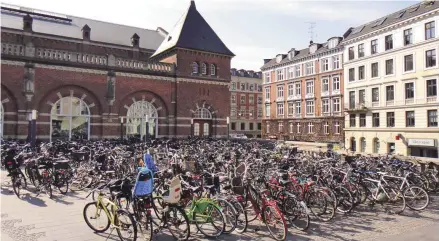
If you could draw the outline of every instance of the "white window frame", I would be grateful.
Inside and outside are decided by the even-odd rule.
[[[305,64],[306,68],[306,75],[311,75],[315,74],[314,63],[314,61],[310,61],[312,62],[308,62]]]
[[[199,66],[197,62],[193,62],[192,65],[192,73],[194,74],[198,74],[199,70]]]
[[[330,66],[329,61],[330,63],[329,58],[325,58],[323,59],[322,60],[322,65],[321,63],[322,71],[323,72],[331,71],[330,70]]]
[[[334,113],[340,113],[341,111],[341,99],[339,98],[333,98],[332,101],[332,109]]]
[[[265,107],[265,117],[270,117],[271,107],[271,105],[270,104],[266,104]]]
[[[289,83],[288,86],[288,96],[294,96],[294,84],[293,83]]]
[[[324,122],[323,127],[324,133],[325,135],[329,135],[329,126],[328,122]]]
[[[438,48],[436,48],[426,47],[425,49],[424,47],[423,56],[423,66],[424,70],[428,70],[436,68],[438,68],[438,64],[439,60],[438,55]],[[435,51],[436,61],[436,65],[431,67],[426,67],[426,52],[430,50],[434,50]]]
[[[266,72],[264,75],[264,79],[265,83],[271,83],[271,72]]]
[[[407,54],[404,54],[402,58],[402,73],[405,74],[410,73],[414,73],[416,70],[416,57],[415,53],[411,53]],[[411,55],[413,56],[413,69],[408,71],[405,71],[405,57]]]
[[[314,90],[315,89],[314,86],[314,80],[310,80],[306,81],[306,93],[305,93],[306,95],[310,94],[314,94],[315,93]],[[307,85],[310,84],[309,86]]]
[[[288,79],[290,79],[294,78],[294,67],[292,66],[291,65],[288,69]]]
[[[210,64],[210,74],[211,76],[215,76],[216,74],[216,65],[214,64]]]
[[[288,102],[287,104],[288,108],[287,106],[288,110],[288,116],[290,116],[294,115],[294,113],[295,107],[293,102]]]
[[[329,94],[329,88],[330,90],[329,85],[329,78],[323,78],[322,81],[322,93],[326,93],[327,91]],[[324,86],[326,85],[327,86],[327,90],[325,92],[324,88],[325,90]]]
[[[301,101],[298,101],[294,102],[294,111],[295,115],[301,115]]]
[[[302,91],[301,93],[301,82],[296,82],[295,85],[295,95],[301,95]],[[298,87],[300,88],[297,88]]]
[[[277,88],[277,98],[284,98],[284,90],[283,85],[278,85]]]
[[[326,98],[321,100],[322,102],[322,113],[330,113],[330,100]],[[326,105],[326,109],[325,107]]]
[[[332,77],[332,89],[333,87],[332,91],[334,92],[335,91],[340,91],[340,78],[339,76],[336,76]],[[337,81],[334,80],[337,79]],[[336,87],[338,88],[335,88]]]
[[[277,72],[276,73],[277,81],[283,81],[284,79],[285,69],[279,69],[275,71]]]
[[[340,133],[340,123],[337,121],[335,121],[334,124],[335,129],[334,134],[339,135]]]
[[[333,70],[340,69],[341,67],[340,60],[340,58],[341,60],[340,55],[336,55],[332,57],[333,62],[332,67]]]
[[[295,76],[296,78],[301,76],[301,65],[296,65],[295,68]]]
[[[394,76],[396,71],[396,59],[394,58],[388,58],[390,59],[385,59],[383,63],[384,63],[384,77],[387,77]],[[393,67],[392,72],[391,74],[387,74],[386,72],[387,68],[387,65],[386,64],[387,60],[392,60],[392,64],[393,62],[392,67]]]
[[[283,122],[279,122],[278,125],[278,131],[279,133],[283,132]]]
[[[206,63],[202,63],[201,66],[201,74],[206,75],[207,75],[207,64]]]
[[[284,103],[277,103],[277,116],[284,116]]]
[[[307,116],[311,116],[315,114],[315,104],[314,100],[307,100],[305,104],[306,104],[306,114]]]
[[[301,126],[300,123],[297,123],[296,126],[297,129],[296,133],[299,134],[300,134],[300,130]]]
[[[314,134],[314,126],[313,122],[309,122],[308,125],[308,134]]]
[[[377,62],[374,62],[370,63],[370,79],[372,80],[380,78],[381,74],[380,73],[380,64],[377,60]],[[376,63],[378,68],[377,72],[377,76],[375,77],[372,76],[372,69],[373,71],[372,65],[374,64]]]
[[[292,133],[293,133],[293,131],[294,127],[292,122],[290,122],[289,125],[289,132]]]
[[[265,87],[265,98],[266,100],[270,100],[270,87]]]

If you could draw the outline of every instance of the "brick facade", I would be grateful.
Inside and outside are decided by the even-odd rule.
[[[226,117],[230,111],[229,103],[230,95],[228,88],[230,80],[230,66],[231,56],[211,53],[202,51],[174,48],[161,56],[150,59],[155,50],[129,46],[119,46],[109,43],[93,42],[93,34],[90,41],[82,41],[61,36],[46,36],[37,32],[26,33],[25,31],[6,28],[2,26],[1,98],[3,109],[3,137],[27,139],[29,126],[28,119],[29,114],[33,109],[38,111],[36,136],[40,139],[50,139],[53,126],[52,118],[56,104],[62,97],[75,97],[83,101],[89,108],[89,131],[88,138],[93,139],[119,137],[125,126],[121,130],[120,120],[123,116],[126,122],[128,108],[136,101],[145,101],[151,103],[157,111],[157,135],[183,137],[191,134],[191,120],[196,118],[194,114],[198,108],[205,107],[212,113],[212,119],[207,121],[210,127],[209,136],[224,136],[226,132]],[[205,75],[192,73],[192,62],[215,64],[216,73]],[[27,82],[34,87],[26,90]]]

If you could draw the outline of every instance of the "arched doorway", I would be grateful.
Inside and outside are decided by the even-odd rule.
[[[373,143],[373,153],[380,153],[380,142],[378,138],[374,138]]]
[[[146,116],[148,116],[148,132],[150,136],[158,136],[158,115],[157,108],[151,103],[144,100],[134,102],[128,109],[127,113],[126,136],[138,136],[143,138],[146,132]]]
[[[202,107],[197,109],[194,113],[194,136],[200,136],[207,137],[212,135],[212,115],[211,111],[206,108]]]
[[[59,140],[80,140],[84,139],[88,140],[90,137],[90,113],[88,105],[82,100],[78,98],[74,97],[63,97],[56,102],[52,107],[51,112],[50,141]]]
[[[360,152],[364,152],[363,153],[366,151],[366,139],[363,137],[361,137],[360,140]]]

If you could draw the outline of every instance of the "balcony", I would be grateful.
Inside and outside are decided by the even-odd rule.
[[[301,99],[301,95],[289,95],[287,98],[288,101],[295,100],[300,100]]]
[[[276,98],[276,102],[284,102],[284,97],[282,96],[283,97],[278,97]]]
[[[328,97],[329,95],[329,91],[325,91],[321,93],[321,97]]]
[[[430,96],[432,97],[427,97],[427,103],[433,103],[438,102],[438,100],[437,96]]]
[[[315,94],[314,96],[314,93],[309,93],[305,95],[306,100],[307,99],[312,98],[314,98]]]
[[[351,103],[347,103],[347,107],[348,106],[350,107],[344,110],[347,112],[352,113],[365,113],[369,111],[369,107],[368,103],[354,103],[356,104]]]
[[[339,95],[340,94],[340,90],[333,90],[332,93],[332,95]]]

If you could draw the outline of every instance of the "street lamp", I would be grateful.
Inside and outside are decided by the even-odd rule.
[[[145,130],[146,131],[145,136],[145,141],[146,143],[149,133],[149,117],[147,113],[145,116],[146,127]]]
[[[120,119],[120,138],[122,141],[123,137],[123,129],[124,119],[122,116]]]
[[[226,119],[227,123],[227,139],[229,139],[230,138],[229,133],[230,118],[231,117],[227,117]]]
[[[191,137],[193,137],[194,133],[193,134],[194,130],[194,121],[195,120],[191,119],[191,131],[190,129],[191,134],[190,132]]]

